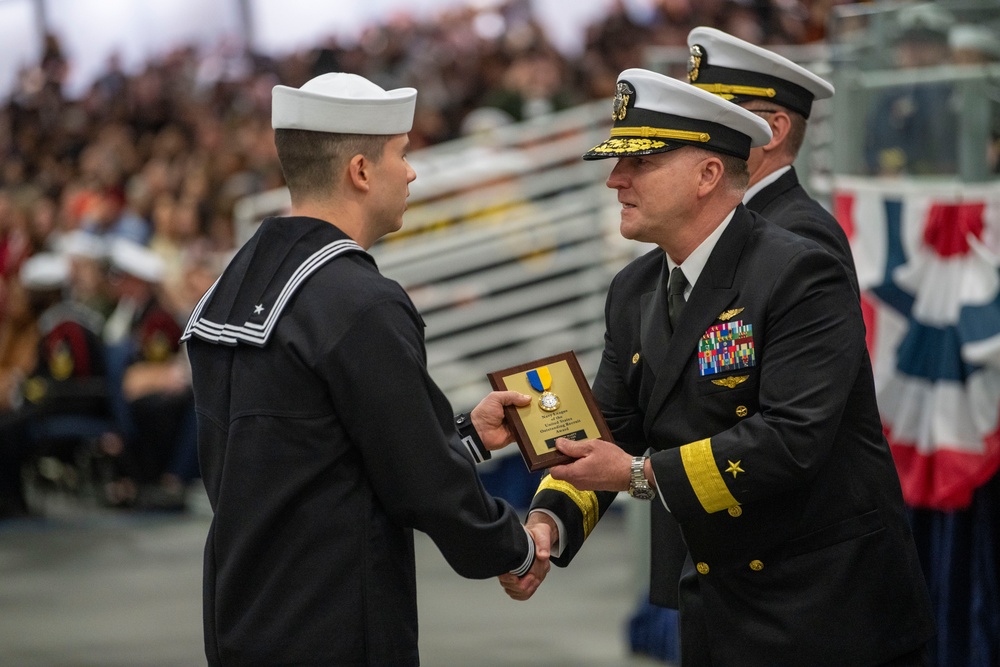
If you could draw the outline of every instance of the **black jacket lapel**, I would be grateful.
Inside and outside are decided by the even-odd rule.
[[[736,298],[738,291],[733,286],[739,260],[748,237],[757,221],[741,203],[737,208],[733,218],[712,252],[690,296],[679,321],[666,349],[662,364],[658,363],[655,369],[656,380],[645,415],[644,429],[648,433],[666,403],[666,399],[686,368],[692,363],[692,357],[697,355],[698,344],[705,331],[718,320],[719,316]],[[643,349],[649,358],[650,348],[643,340]]]
[[[667,281],[668,269],[665,255],[664,254],[660,276],[655,289],[642,295],[640,299],[640,347],[646,360],[654,375],[658,376],[666,365],[668,344],[671,335],[667,307]]]

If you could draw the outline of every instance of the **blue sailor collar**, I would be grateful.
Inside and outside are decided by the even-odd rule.
[[[181,337],[183,342],[194,336],[206,342],[233,346],[243,343],[261,347],[265,346],[287,304],[309,277],[328,262],[348,253],[360,253],[374,264],[373,260],[362,247],[333,225],[318,219],[303,217],[266,218],[255,234],[239,251],[222,274],[197,304]]]

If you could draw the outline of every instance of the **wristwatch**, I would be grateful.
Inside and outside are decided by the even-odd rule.
[[[644,474],[644,464],[648,457],[633,457],[631,467],[631,476],[629,488],[629,494],[634,498],[641,500],[650,500],[655,497],[656,492],[650,485]]]

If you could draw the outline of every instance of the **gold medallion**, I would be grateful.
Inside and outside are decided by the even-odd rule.
[[[539,399],[538,404],[541,409],[546,412],[553,412],[559,409],[561,402],[558,396],[550,391],[544,391]]]

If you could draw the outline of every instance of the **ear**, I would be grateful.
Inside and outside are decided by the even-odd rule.
[[[769,123],[772,133],[772,140],[762,148],[766,153],[780,148],[783,144],[790,131],[792,122],[788,113],[782,110],[778,110],[771,114],[767,114]]]
[[[724,168],[722,161],[717,157],[711,156],[704,159],[700,166],[698,185],[698,196],[704,196],[715,190],[723,178]]]
[[[348,164],[347,171],[352,186],[358,190],[364,192],[368,192],[371,186],[370,181],[371,176],[370,169],[370,164],[363,154],[357,154],[353,156]]]

